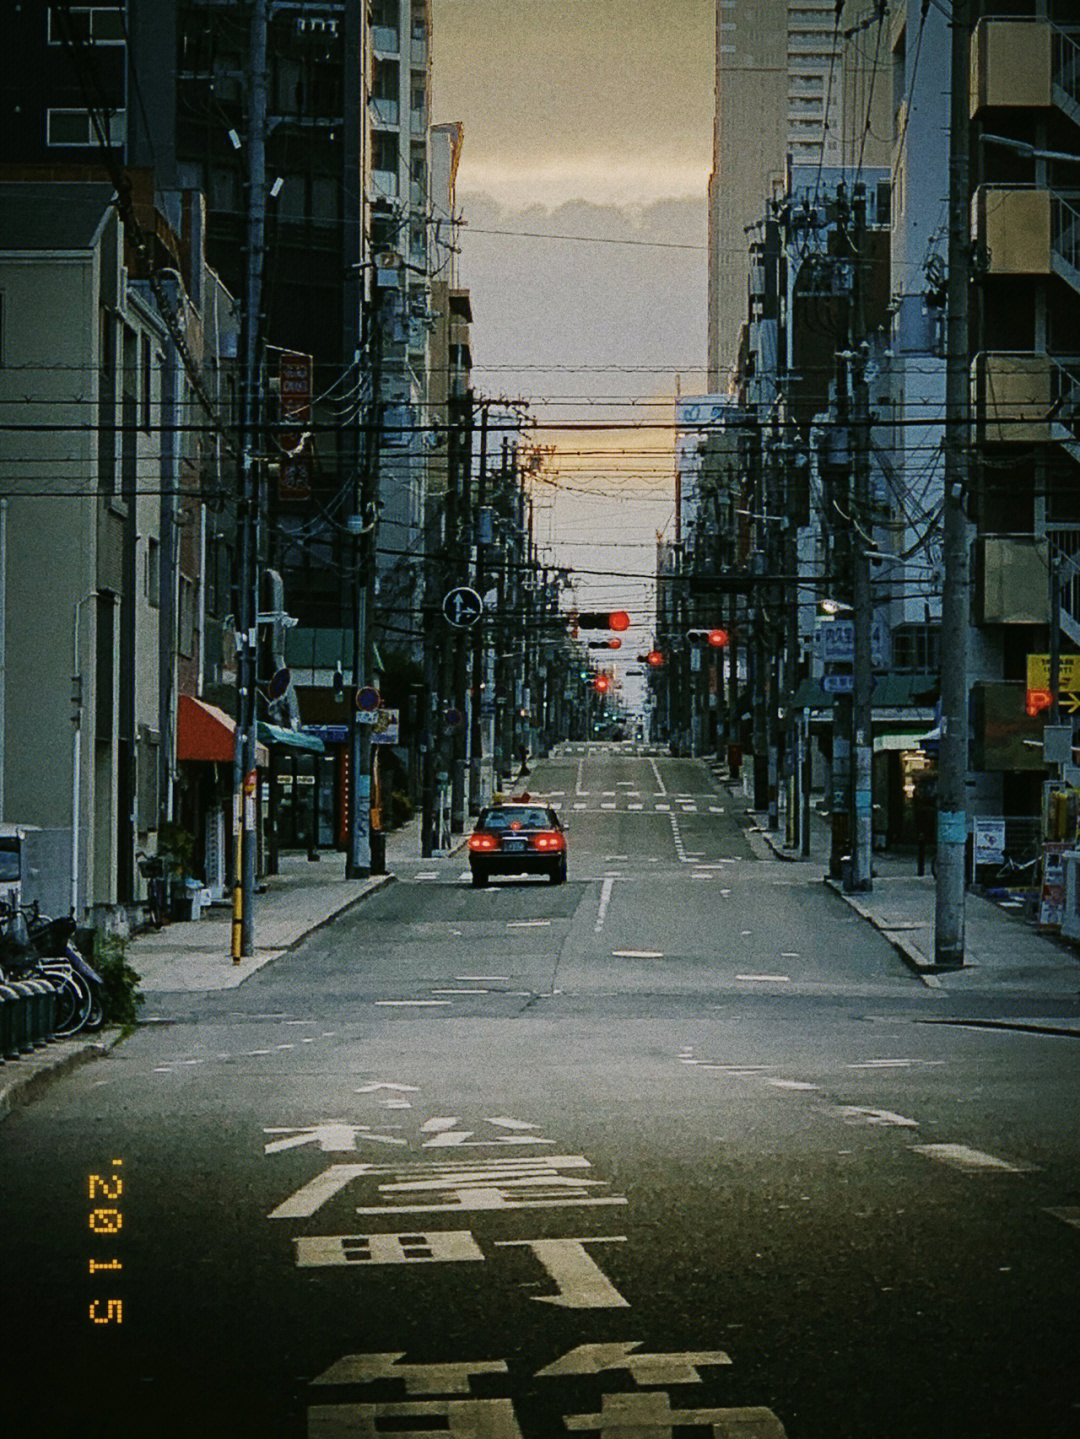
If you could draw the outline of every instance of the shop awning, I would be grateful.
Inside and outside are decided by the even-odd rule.
[[[283,749],[289,749],[317,754],[325,754],[325,746],[322,739],[315,735],[299,730],[289,729],[264,722],[258,722],[257,733],[259,740],[269,747]]]
[[[183,762],[232,763],[234,759],[236,726],[234,720],[226,712],[215,706],[187,695],[181,695],[178,700],[177,713],[177,760]],[[265,746],[256,745],[256,765],[266,767],[269,756]]]

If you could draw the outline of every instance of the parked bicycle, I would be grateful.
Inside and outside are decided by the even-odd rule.
[[[165,922],[168,910],[168,881],[165,859],[160,855],[148,855],[140,852],[137,857],[137,862],[140,873],[147,881],[147,917],[153,929],[161,929]]]
[[[40,913],[37,903],[22,908],[0,901],[0,983],[36,979],[45,980],[55,992],[56,1000],[53,1034],[58,1037],[68,1037],[83,1030],[93,1032],[101,1028],[104,1018],[100,976],[81,954],[74,942],[75,922],[73,918],[54,919]]]

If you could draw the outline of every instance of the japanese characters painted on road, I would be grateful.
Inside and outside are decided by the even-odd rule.
[[[575,1313],[586,1310],[629,1311],[632,1305],[601,1268],[613,1246],[629,1245],[628,1235],[608,1232],[552,1235],[547,1220],[543,1234],[484,1233],[487,1214],[513,1215],[525,1227],[529,1211],[625,1208],[627,1197],[612,1193],[583,1154],[536,1153],[536,1147],[554,1146],[531,1122],[503,1114],[472,1119],[468,1128],[459,1115],[414,1115],[417,1087],[374,1078],[355,1089],[361,1105],[392,1108],[397,1122],[368,1123],[360,1116],[265,1128],[267,1156],[295,1152],[351,1156],[328,1164],[270,1211],[269,1219],[291,1221],[299,1229],[332,1201],[340,1215],[344,1192],[361,1224],[354,1233],[292,1233],[296,1268],[352,1268],[357,1275],[390,1265],[485,1265],[493,1281],[506,1274],[541,1271],[547,1279],[524,1281],[520,1299]],[[687,1405],[670,1387],[706,1383],[703,1370],[733,1365],[727,1352],[713,1348],[668,1353],[646,1348],[641,1338],[611,1338],[598,1343],[583,1335],[581,1344],[554,1353],[526,1376],[497,1354],[462,1363],[427,1354],[425,1362],[410,1362],[406,1349],[344,1354],[312,1380],[312,1386],[367,1387],[363,1402],[314,1403],[307,1410],[309,1439],[331,1439],[389,1431],[418,1438],[434,1429],[464,1439],[523,1439],[514,1391],[524,1378],[552,1385],[551,1402],[559,1431],[668,1439],[692,1426],[743,1439],[786,1439],[782,1424],[770,1408]],[[599,1389],[603,1375],[623,1371],[634,1388]],[[595,1396],[561,1388],[569,1382],[597,1384]],[[446,1222],[445,1216],[467,1216],[469,1228]],[[472,1383],[482,1377],[488,1398],[475,1395]],[[506,1146],[532,1146],[530,1153],[507,1152]],[[392,1230],[377,1221],[398,1220]]]
[[[480,619],[484,608],[482,598],[476,590],[466,586],[459,586],[449,591],[444,597],[442,604],[442,611],[449,624],[455,628],[469,628]]]

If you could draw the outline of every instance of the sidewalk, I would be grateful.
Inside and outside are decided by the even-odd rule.
[[[324,850],[317,862],[301,854],[282,855],[279,874],[260,881],[254,908],[256,953],[235,964],[231,957],[232,905],[214,905],[199,921],[169,923],[159,931],[143,933],[128,941],[126,960],[140,976],[139,990],[146,995],[230,989],[363,898],[394,881],[394,872],[419,861],[419,817],[387,835],[387,874],[354,881],[345,878],[345,854]],[[121,1040],[117,1030],[54,1041],[14,1061],[0,1062],[0,1120],[16,1105],[29,1102],[49,1081],[106,1052]],[[466,840],[456,835],[450,853],[455,852]]]
[[[813,809],[811,855],[808,859],[784,845],[783,820],[779,831],[769,832],[764,826],[765,816],[756,816],[742,785],[713,770],[752,823],[749,830],[750,845],[760,857],[784,859],[818,875],[845,903],[882,933],[925,984],[978,1007],[992,1000],[999,1012],[1013,1005],[1019,1017],[1007,1020],[1011,1027],[1027,1027],[1080,1036],[1080,951],[1054,933],[1043,932],[1016,912],[973,892],[966,894],[964,919],[965,963],[961,970],[935,970],[934,958],[935,879],[929,874],[917,876],[914,856],[874,853],[872,890],[868,893],[846,894],[839,883],[825,877],[830,840],[827,818]]]

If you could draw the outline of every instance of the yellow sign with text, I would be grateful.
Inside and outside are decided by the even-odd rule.
[[[1028,654],[1027,659],[1027,690],[1050,691],[1050,656],[1046,654]],[[1080,654],[1061,654],[1059,658],[1059,691],[1073,691],[1080,690]]]

